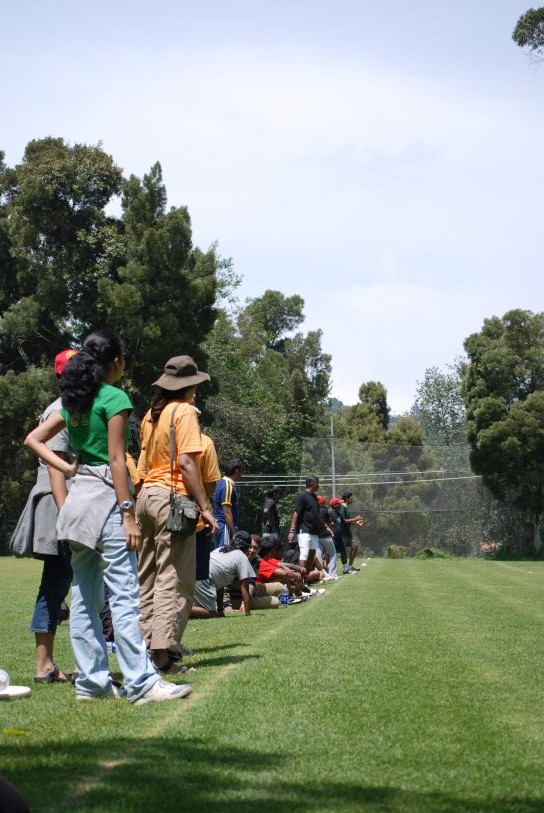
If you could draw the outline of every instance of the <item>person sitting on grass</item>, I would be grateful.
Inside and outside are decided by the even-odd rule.
[[[261,609],[271,609],[280,607],[280,601],[279,597],[285,590],[285,586],[279,581],[260,584],[256,584],[256,579],[258,574],[260,562],[259,552],[261,545],[261,537],[253,533],[249,548],[245,551],[254,571],[255,579],[251,581],[249,586],[251,598],[250,603],[250,609],[254,610]],[[239,582],[235,581],[230,586],[230,598],[232,605],[234,611],[238,610],[242,611],[242,599]],[[229,611],[227,606],[225,606],[225,612]]]
[[[191,612],[191,618],[208,618],[224,615],[224,594],[225,588],[237,579],[240,585],[241,599],[245,615],[250,615],[250,594],[249,585],[255,577],[255,573],[247,556],[246,552],[251,543],[251,536],[246,531],[238,531],[234,535],[229,545],[211,551],[209,565],[209,579],[196,581],[194,601]]]
[[[288,588],[290,594],[300,596],[302,593],[304,582],[303,578],[306,572],[302,568],[296,566],[291,566],[279,560],[282,554],[282,548],[280,543],[272,537],[265,535],[262,539],[260,554],[261,559],[257,579],[257,584],[265,584],[269,582],[280,582]],[[297,570],[292,568],[297,567]]]
[[[318,557],[314,558],[313,568],[309,571],[301,568],[299,564],[300,558],[300,549],[297,541],[294,540],[288,544],[288,549],[283,555],[282,563],[286,565],[296,572],[301,573],[306,583],[314,583],[322,580],[325,571],[323,565]]]

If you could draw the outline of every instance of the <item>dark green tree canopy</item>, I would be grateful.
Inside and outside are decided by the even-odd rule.
[[[187,352],[205,369],[207,359],[202,345],[216,319],[215,299],[218,285],[226,296],[231,283],[230,264],[217,256],[215,245],[205,252],[192,245],[191,224],[187,207],[167,207],[167,196],[158,162],[141,180],[133,176],[124,181],[121,170],[100,146],[70,145],[60,138],[47,138],[30,142],[19,165],[7,168],[0,153],[0,381],[2,385],[0,453],[5,465],[0,491],[0,533],[14,523],[35,472],[35,461],[21,449],[22,439],[57,392],[51,367],[54,355],[67,346],[78,346],[85,334],[96,327],[107,326],[119,332],[125,341],[127,365],[124,385],[140,415],[150,400],[151,386],[169,357]],[[108,215],[106,206],[121,194],[122,216]]]
[[[538,550],[540,546],[539,527],[544,508],[544,314],[522,310],[511,310],[501,318],[495,317],[485,320],[483,330],[466,338],[465,347],[469,360],[463,386],[463,392],[467,409],[467,436],[472,449],[471,459],[474,470],[479,473],[495,497],[521,512],[525,518],[528,542]]]
[[[542,54],[544,50],[544,8],[540,7],[536,9],[531,8],[521,16],[518,20],[512,35],[513,40],[521,47],[528,47],[531,52],[535,54]]]

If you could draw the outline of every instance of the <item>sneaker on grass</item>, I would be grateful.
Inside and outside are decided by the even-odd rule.
[[[142,705],[151,702],[158,702],[177,699],[185,697],[191,693],[192,687],[187,684],[175,684],[159,679],[151,687],[148,691],[133,702],[133,706]]]
[[[126,692],[122,687],[118,686],[117,682],[111,684],[111,690],[101,694],[97,695],[90,694],[79,691],[76,691],[75,699],[78,701],[91,701],[109,699],[114,699],[118,700],[126,697]]]
[[[294,604],[300,603],[304,600],[300,597],[298,596],[290,596],[288,603],[289,605]]]

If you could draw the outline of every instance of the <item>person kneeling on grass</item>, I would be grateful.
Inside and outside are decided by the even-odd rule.
[[[250,535],[243,531],[237,531],[230,544],[212,551],[210,555],[209,570],[209,579],[196,581],[195,592],[191,614],[191,618],[203,618],[216,617],[224,614],[224,589],[238,579],[245,615],[250,615],[250,591],[249,587],[251,580],[255,578],[255,573],[245,552],[250,547],[251,541]]]

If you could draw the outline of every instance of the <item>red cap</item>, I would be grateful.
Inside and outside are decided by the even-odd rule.
[[[326,499],[324,496],[320,495],[318,495],[317,500],[318,498],[318,503],[321,505],[325,505],[326,503]]]
[[[333,506],[338,505],[342,503],[342,501],[341,499],[337,497],[333,497],[330,501],[330,505]]]
[[[55,356],[54,365],[55,374],[60,375],[62,374],[67,363],[70,359],[76,355],[78,351],[70,348],[60,352]]]

